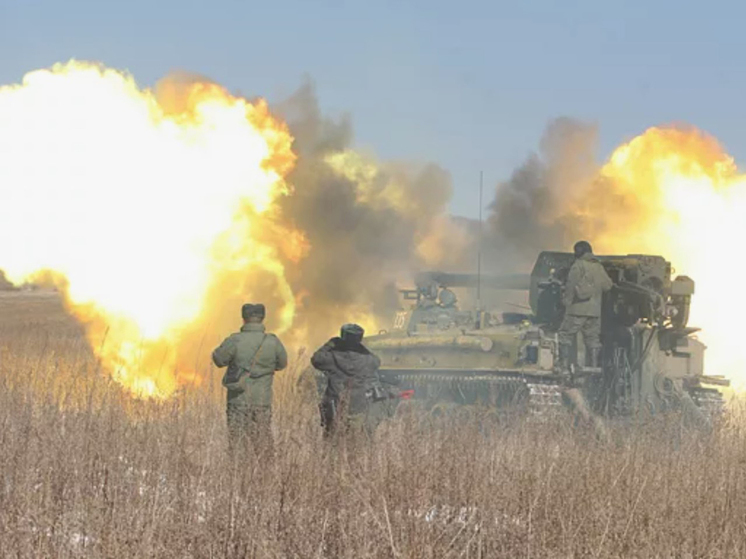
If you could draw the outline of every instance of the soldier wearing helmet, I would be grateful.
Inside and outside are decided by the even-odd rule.
[[[266,333],[263,322],[266,312],[264,304],[243,304],[241,314],[244,323],[239,332],[229,335],[212,354],[215,366],[228,367],[222,381],[227,390],[227,405],[226,409],[230,449],[234,449],[239,440],[250,438],[263,438],[266,443],[271,443],[271,433],[270,429],[273,379],[275,372],[284,369],[287,365],[287,353],[282,343],[273,333]]]
[[[363,328],[356,324],[345,324],[341,328],[339,337],[332,338],[314,353],[310,361],[316,369],[324,373],[327,381],[320,408],[322,424],[327,437],[340,425],[347,430],[360,429],[370,435],[384,415],[385,411],[383,404],[390,395],[382,388],[378,375],[380,359],[368,350],[362,343],[364,332]]]
[[[582,332],[584,344],[590,357],[590,367],[600,367],[601,304],[602,294],[611,289],[613,283],[603,266],[594,256],[591,245],[586,241],[579,241],[574,246],[575,260],[570,269],[564,291],[563,300],[565,308],[565,315],[559,330],[559,339],[560,365],[565,372],[569,367],[572,344],[578,333]]]

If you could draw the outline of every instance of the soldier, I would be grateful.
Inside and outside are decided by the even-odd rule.
[[[273,377],[275,372],[284,369],[287,365],[287,354],[282,342],[273,334],[265,332],[263,321],[265,317],[265,308],[263,304],[244,304],[241,311],[244,323],[239,332],[230,335],[212,354],[215,366],[228,368],[223,378],[223,384],[227,389],[227,419],[230,449],[233,450],[239,440],[248,436],[264,438],[267,443],[271,442],[271,412]]]
[[[590,366],[595,367],[600,366],[601,299],[602,294],[611,289],[613,283],[603,266],[593,255],[591,244],[585,241],[579,241],[574,246],[575,260],[569,271],[563,297],[565,316],[559,330],[560,365],[565,372],[569,366],[572,343],[578,332],[582,331],[584,344],[590,356]]]
[[[347,324],[341,327],[340,336],[331,339],[314,353],[310,361],[314,367],[325,374],[327,382],[320,408],[325,435],[330,436],[341,422],[346,430],[352,429],[362,429],[370,436],[385,413],[385,402],[390,395],[382,388],[378,375],[380,359],[369,351],[362,343],[364,332],[363,328],[356,324]]]

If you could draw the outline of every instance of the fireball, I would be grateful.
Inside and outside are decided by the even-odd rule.
[[[276,222],[276,200],[292,191],[285,179],[295,162],[288,128],[271,116],[264,101],[253,103],[233,96],[217,85],[196,81],[189,83],[163,83],[156,92],[138,87],[131,75],[94,64],[73,61],[26,74],[20,84],[0,87],[0,263],[10,280],[18,283],[46,271],[64,288],[69,309],[87,325],[87,334],[105,369],[136,394],[163,397],[172,393],[183,379],[194,379],[194,371],[180,359],[184,345],[217,296],[246,298],[256,293],[237,277],[248,273],[270,283],[279,318],[275,329],[281,332],[292,324],[296,299],[285,278],[283,250],[301,259],[304,245],[303,234],[279,225],[286,248],[266,241],[266,225]]]
[[[740,174],[734,161],[714,138],[694,129],[653,128],[616,149],[601,170],[594,191],[582,213],[604,220],[595,240],[604,252],[620,251],[659,254],[671,261],[679,273],[690,276],[696,283],[696,291],[692,301],[690,324],[701,328],[700,338],[707,344],[706,370],[708,374],[730,376],[738,388],[746,387],[746,355],[743,349],[743,320],[746,315],[746,299],[740,295],[740,282],[745,270],[739,247],[746,239],[746,175]]]

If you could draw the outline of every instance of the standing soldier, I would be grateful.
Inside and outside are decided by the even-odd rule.
[[[273,377],[276,371],[284,369],[287,365],[287,354],[282,342],[273,334],[265,332],[263,321],[265,317],[265,308],[263,304],[244,304],[241,311],[244,323],[239,332],[229,335],[213,353],[213,361],[217,367],[228,367],[222,381],[227,390],[227,419],[230,450],[235,448],[238,441],[244,437],[263,438],[266,443],[271,442],[271,412]]]
[[[363,328],[356,324],[347,324],[341,327],[340,336],[332,338],[314,353],[310,361],[314,367],[325,374],[327,382],[321,405],[322,424],[327,437],[342,423],[345,429],[361,429],[371,436],[385,412],[385,402],[390,395],[382,388],[378,375],[380,359],[369,351],[362,343],[364,332]]]
[[[586,241],[579,241],[574,246],[575,260],[569,271],[563,298],[565,309],[565,316],[559,330],[560,365],[564,371],[568,371],[573,340],[582,330],[584,344],[590,356],[590,367],[600,367],[600,352],[601,312],[602,294],[611,289],[613,283],[603,266],[593,255],[591,244]]]

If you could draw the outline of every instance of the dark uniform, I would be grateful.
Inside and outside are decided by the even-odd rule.
[[[569,363],[569,357],[572,344],[578,332],[582,332],[584,344],[591,357],[590,364],[594,367],[600,366],[599,357],[601,346],[600,338],[601,328],[601,312],[602,294],[611,289],[613,283],[603,266],[593,255],[590,245],[584,240],[575,245],[576,259],[569,271],[564,293],[565,316],[559,330],[560,353],[562,365],[566,367]]]
[[[326,386],[322,399],[321,408],[322,422],[327,436],[340,426],[347,430],[362,430],[370,436],[379,423],[386,415],[386,405],[389,395],[381,386],[378,374],[380,359],[372,353],[361,343],[364,331],[359,325],[348,324],[342,327],[340,336],[331,339],[314,353],[311,359],[312,366],[326,375]]]
[[[219,367],[228,367],[223,379],[223,384],[227,389],[227,418],[230,446],[234,447],[238,439],[246,435],[268,437],[270,432],[273,377],[276,371],[284,369],[287,365],[287,353],[281,341],[273,334],[265,332],[265,327],[261,322],[264,318],[265,312],[264,305],[255,305],[247,304],[242,307],[242,316],[245,322],[240,331],[229,336],[213,353],[213,362]]]

